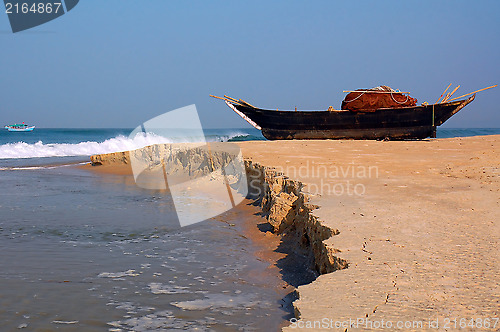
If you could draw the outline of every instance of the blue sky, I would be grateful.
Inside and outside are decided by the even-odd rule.
[[[454,97],[500,82],[500,1],[261,1],[256,1],[82,0],[72,11],[53,21],[25,32],[12,34],[6,13],[0,13],[0,124],[24,121],[43,127],[133,127],[164,112],[195,103],[206,128],[243,127],[249,126],[220,101],[210,98],[209,94],[234,96],[264,108],[298,109],[325,109],[330,105],[339,109],[345,90],[386,85],[409,92],[420,102],[434,103],[448,84],[461,85]],[[445,127],[500,127],[500,87],[477,94],[475,101],[447,122]]]

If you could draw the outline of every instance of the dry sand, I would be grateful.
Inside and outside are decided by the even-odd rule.
[[[436,324],[439,329],[457,330],[464,319],[478,328],[478,319],[490,319],[491,327],[500,316],[500,186],[500,136],[477,137],[395,142],[367,141],[275,141],[238,143],[245,158],[265,166],[277,168],[291,178],[303,182],[307,186],[302,190],[310,193],[311,203],[320,206],[313,212],[324,225],[341,232],[324,241],[337,257],[347,260],[348,268],[321,275],[314,282],[298,287],[299,298],[294,304],[299,321],[283,330],[321,330],[321,326],[343,331],[378,327],[394,330],[398,321],[407,324],[405,330],[435,330]],[[128,167],[115,165],[96,167],[102,172],[127,172]],[[499,321],[495,328],[490,330],[500,330]],[[344,326],[351,321],[355,326]]]
[[[369,141],[297,141],[245,142],[240,144],[244,156],[264,165],[276,166],[291,177],[309,185],[304,190],[315,194],[311,202],[320,206],[314,213],[329,227],[338,229],[341,233],[326,240],[329,247],[341,251],[335,255],[349,261],[349,268],[322,275],[313,283],[298,287],[300,298],[295,304],[302,323],[293,326],[313,326],[314,321],[321,321],[327,328],[338,322],[358,321],[372,327],[382,321],[403,322],[423,321],[423,330],[428,330],[428,321],[439,319],[439,329],[443,328],[448,319],[457,319],[500,318],[500,140],[500,135],[420,141],[389,142]],[[356,185],[358,194],[365,190],[361,196],[352,192]],[[351,186],[351,195],[347,191],[347,180]],[[367,327],[361,323],[357,329]],[[499,321],[494,330],[500,329]],[[422,330],[416,324],[414,330]],[[298,330],[290,327],[285,331]],[[449,325],[454,330],[453,320]]]

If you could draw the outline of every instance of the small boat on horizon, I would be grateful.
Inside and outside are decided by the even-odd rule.
[[[31,126],[27,125],[23,122],[24,123],[20,124],[6,125],[4,128],[11,132],[26,132],[33,131],[35,127],[36,126]]]

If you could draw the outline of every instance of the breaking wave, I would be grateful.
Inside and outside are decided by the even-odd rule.
[[[9,143],[0,145],[0,159],[34,158],[53,157],[86,156],[108,153],[132,150],[155,144],[190,142],[198,142],[203,140],[203,137],[187,137],[169,138],[153,134],[138,133],[134,138],[131,138],[121,135],[108,139],[102,142],[90,141],[75,143],[54,143],[46,144],[42,140],[32,144],[24,142]],[[241,140],[241,138],[248,137],[249,134],[237,132],[221,135],[207,135],[205,141],[224,141]]]

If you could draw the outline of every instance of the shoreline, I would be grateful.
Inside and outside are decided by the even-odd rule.
[[[247,198],[234,209],[211,218],[220,222],[225,223],[232,227],[236,227],[240,233],[242,237],[250,240],[250,245],[244,249],[259,262],[264,262],[268,267],[264,270],[260,270],[249,273],[249,277],[258,282],[265,280],[272,291],[278,295],[276,299],[281,307],[282,313],[279,318],[279,330],[288,325],[290,320],[295,315],[292,303],[296,298],[295,290],[298,285],[309,283],[318,276],[311,270],[298,269],[295,265],[299,262],[306,266],[310,264],[308,256],[303,252],[297,252],[292,241],[288,240],[283,241],[280,235],[273,233],[272,228],[263,217],[260,207],[255,204],[255,200]],[[78,168],[103,176],[108,181],[115,181],[124,182],[130,185],[135,185],[130,164],[118,163],[113,162],[109,164],[105,161],[102,165],[94,166],[90,163],[78,166]],[[119,151],[119,155],[129,153]]]
[[[483,316],[498,317],[498,296],[494,297],[498,272],[485,273],[500,270],[500,263],[493,253],[499,250],[498,197],[499,193],[498,172],[500,135],[420,141],[298,141],[238,142],[249,165],[266,165],[272,185],[288,189],[275,191],[275,197],[268,197],[263,214],[303,207],[299,204],[284,199],[290,192],[305,193],[317,225],[332,230],[333,237],[319,236],[327,251],[319,254],[337,258],[348,263],[350,267],[321,275],[312,283],[298,287],[299,300],[294,302],[296,315],[303,324],[319,321],[324,318],[340,321],[350,319],[428,319],[430,314],[444,320],[449,313],[462,317]],[[358,168],[356,172],[344,171],[351,164],[355,166],[377,166],[377,176],[363,176]],[[289,188],[278,174],[280,170],[290,173],[295,169],[292,182],[305,184],[305,188]],[[350,182],[364,187],[363,195],[349,194],[346,189],[339,195],[340,184]],[[315,166],[321,172],[325,168],[331,171],[327,179],[310,171]],[[266,216],[275,229],[279,230],[281,224],[271,213]],[[468,270],[465,274],[461,265],[464,258],[468,259]],[[487,270],[480,261],[488,256]],[[283,327],[285,331],[294,330],[296,326]],[[324,188],[331,190],[325,193],[317,191]],[[468,308],[473,302],[478,309]],[[477,291],[470,291],[473,282]],[[482,303],[476,303],[475,297],[479,297]],[[442,220],[447,220],[445,230]]]

